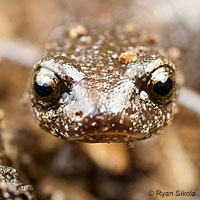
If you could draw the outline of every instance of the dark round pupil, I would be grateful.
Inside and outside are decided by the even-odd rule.
[[[38,85],[35,81],[34,88],[35,90],[38,95],[42,97],[47,97],[52,94],[53,90],[51,86],[50,86],[46,83],[42,84],[44,85]]]
[[[160,81],[155,84],[154,88],[153,88],[156,93],[161,96],[165,96],[168,95],[171,90],[173,86],[173,81],[169,78],[163,83]]]

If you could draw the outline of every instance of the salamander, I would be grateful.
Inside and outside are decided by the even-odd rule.
[[[46,55],[34,65],[31,81],[31,100],[34,113],[37,121],[42,128],[54,135],[72,142],[106,143],[115,142],[133,142],[149,138],[153,135],[158,134],[166,125],[170,124],[177,109],[177,100],[179,85],[177,78],[177,64],[168,57],[164,50],[160,49],[156,37],[132,24],[71,24],[73,25],[63,26],[54,31],[51,42],[47,43],[46,48]]]

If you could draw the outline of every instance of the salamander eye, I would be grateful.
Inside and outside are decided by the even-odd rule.
[[[37,83],[37,80],[34,85],[35,92],[40,96],[42,97],[46,97],[50,96],[53,92],[53,88],[49,85],[47,84],[49,83],[41,83],[41,85]]]
[[[173,82],[171,78],[167,78],[164,82],[160,81],[159,81],[155,84],[153,88],[154,92],[161,96],[165,96],[169,94],[173,87]]]
[[[163,65],[158,68],[151,73],[144,84],[142,85],[142,89],[148,93],[151,100],[155,102],[156,103],[163,105],[169,103],[175,95],[176,87],[175,77],[173,69],[171,68],[167,65]]]
[[[61,92],[60,80],[57,77],[54,72],[46,68],[40,68],[34,75],[32,81],[32,87],[33,93],[38,101],[42,104],[48,104],[56,102],[60,98]]]

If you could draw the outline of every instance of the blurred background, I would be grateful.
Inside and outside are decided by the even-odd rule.
[[[200,69],[199,65],[200,61],[200,1],[196,0],[185,1],[181,0],[167,0],[163,1],[155,0],[57,0],[0,0],[0,115],[5,114],[2,135],[6,153],[10,160],[8,164],[16,168],[25,183],[33,185],[36,199],[47,200],[91,200],[95,199],[110,200],[141,200],[164,199],[170,200],[179,199],[195,200],[200,199],[200,111]],[[49,40],[52,30],[64,21],[68,21],[72,19],[84,21],[94,19],[105,22],[120,21],[126,21],[140,26],[147,31],[155,33],[160,38],[160,45],[164,50],[176,46],[185,77],[185,90],[181,93],[180,100],[179,112],[176,116],[172,125],[166,129],[164,133],[146,141],[136,143],[134,149],[130,149],[124,144],[69,144],[50,135],[39,129],[28,106],[22,97],[27,87],[28,78],[33,64],[42,56],[45,43]],[[178,190],[191,191],[195,192],[197,196],[168,197],[162,198],[156,195],[148,196],[148,190],[171,192]]]

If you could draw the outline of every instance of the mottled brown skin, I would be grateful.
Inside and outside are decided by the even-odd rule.
[[[125,26],[114,25],[110,26],[104,25],[85,25],[84,33],[71,34],[70,29],[75,26],[62,27],[56,30],[53,35],[53,41],[47,45],[48,54],[39,61],[34,67],[32,82],[31,99],[34,112],[37,120],[41,127],[56,136],[74,142],[78,141],[95,143],[106,142],[130,142],[148,138],[162,129],[171,122],[176,109],[177,90],[178,86],[176,79],[176,66],[170,59],[162,55],[156,47],[156,43],[149,35],[136,28],[132,30],[126,29]],[[154,87],[161,77],[163,84],[169,76],[172,86],[169,92],[165,95],[159,95],[155,93]],[[35,82],[41,86],[45,83],[53,89],[51,95],[42,98],[35,89]],[[132,58],[130,52],[133,52]]]
[[[32,200],[34,199],[32,193],[33,188],[29,185],[25,185],[21,183],[18,179],[18,175],[15,169],[11,167],[1,166],[0,164],[0,199],[3,200]]]

